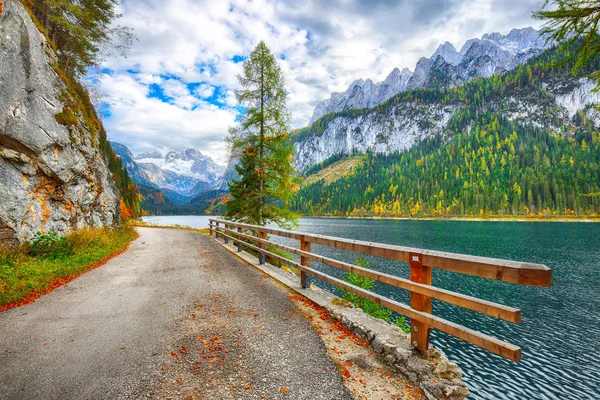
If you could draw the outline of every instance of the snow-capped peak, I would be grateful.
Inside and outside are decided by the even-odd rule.
[[[487,77],[493,74],[509,70],[550,46],[545,37],[531,27],[519,29],[513,29],[506,35],[498,33],[484,34],[480,39],[476,38],[466,41],[459,53],[451,42],[446,42],[440,45],[430,58],[421,58],[415,66],[414,73],[405,68],[401,71],[396,67],[383,82],[375,83],[369,79],[365,80],[361,79],[353,81],[345,92],[331,94],[330,98],[322,101],[315,107],[310,123],[314,122],[323,115],[348,109],[373,107],[402,91],[426,86],[430,84],[430,76],[432,69],[444,69],[446,77],[451,75],[451,80],[443,81],[446,87],[458,85],[475,77]]]
[[[140,164],[153,164],[163,170],[172,172],[184,176],[195,178],[202,181],[211,183],[215,181],[222,175],[224,168],[213,161],[210,157],[203,154],[199,151],[194,149],[186,149],[180,152],[174,151],[170,151],[163,157],[156,153],[145,153],[141,154],[136,157],[136,162]]]

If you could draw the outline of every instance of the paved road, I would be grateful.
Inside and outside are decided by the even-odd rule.
[[[282,286],[223,250],[206,236],[190,231],[165,229],[139,228],[140,236],[125,253],[31,304],[0,313],[0,399],[78,399],[161,398],[227,399],[234,398],[351,399],[343,384],[335,366],[327,356],[323,343],[305,318],[300,316]]]

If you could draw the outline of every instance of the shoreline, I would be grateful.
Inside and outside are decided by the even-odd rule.
[[[386,217],[368,216],[354,217],[322,215],[315,215],[307,216],[301,215],[300,218],[312,218],[335,219],[353,219],[376,220],[391,220],[414,221],[450,221],[473,222],[553,222],[576,223],[600,223],[600,218],[569,218],[565,217],[549,218],[519,217],[491,217],[487,218],[475,217],[396,217]]]
[[[389,217],[367,216],[343,216],[321,215],[299,215],[298,218],[311,218],[334,219],[352,219],[375,220],[430,221],[450,221],[473,222],[553,222],[576,223],[600,223],[600,218],[559,217],[553,218],[523,217],[513,217],[515,216],[500,217],[496,216],[487,218],[477,217]],[[202,216],[218,218],[222,215],[196,215],[162,214],[160,215],[147,215],[143,217],[190,217]]]

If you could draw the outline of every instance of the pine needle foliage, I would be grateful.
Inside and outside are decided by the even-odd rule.
[[[85,75],[89,67],[98,65],[103,57],[115,51],[120,53],[127,48],[133,39],[133,36],[130,29],[122,26],[117,26],[113,23],[120,16],[117,12],[118,0],[22,0],[35,17],[38,26],[46,36],[56,52],[59,68],[66,74],[78,78]]]
[[[589,64],[593,64],[594,60],[600,56],[600,36],[598,32],[600,20],[600,0],[547,0],[543,8],[533,14],[535,18],[546,21],[542,32],[549,35],[548,40],[554,40],[562,43],[561,47],[567,56],[563,61],[561,65],[572,63],[572,72],[575,77]],[[600,90],[600,70],[596,69],[587,76],[598,80],[595,91]],[[553,9],[546,9],[550,3]]]
[[[286,105],[287,92],[283,73],[275,58],[262,40],[252,52],[243,65],[243,73],[237,76],[242,89],[235,91],[236,99],[246,109],[237,126],[230,129],[228,140],[232,153],[241,160],[236,168],[241,178],[230,183],[231,198],[227,203],[225,216],[230,219],[260,225],[272,222],[288,227],[295,224],[296,217],[288,207],[288,203],[298,189],[294,169],[291,163],[293,159],[293,146],[289,140],[288,129],[289,114]]]

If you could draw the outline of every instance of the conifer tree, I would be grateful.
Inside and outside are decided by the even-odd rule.
[[[55,47],[60,68],[64,73],[77,78],[85,75],[88,71],[88,67],[97,65],[104,57],[118,51],[122,56],[134,38],[131,31],[128,27],[115,26],[114,22],[119,16],[116,12],[118,0],[23,0],[25,5],[30,9],[45,32],[46,36]]]
[[[293,147],[288,136],[288,126],[289,114],[286,107],[286,94],[284,76],[275,58],[262,40],[252,52],[244,63],[243,73],[237,76],[242,89],[235,91],[236,99],[246,110],[237,127],[230,129],[228,140],[232,153],[241,159],[236,169],[241,178],[230,182],[231,200],[227,203],[225,217],[253,224],[264,225],[271,221],[283,226],[293,225],[297,217],[288,209],[288,204],[297,188],[295,181],[295,171],[291,163],[293,156]]]
[[[593,63],[596,58],[600,56],[600,36],[598,32],[600,20],[600,0],[547,0],[545,6],[551,4],[553,9],[542,9],[534,13],[534,17],[546,21],[542,32],[550,35],[548,39],[563,42],[562,47],[568,55],[562,64],[574,62],[572,69],[573,75],[577,75],[588,65]],[[598,80],[595,90],[600,90],[600,70],[595,70],[587,76]]]

